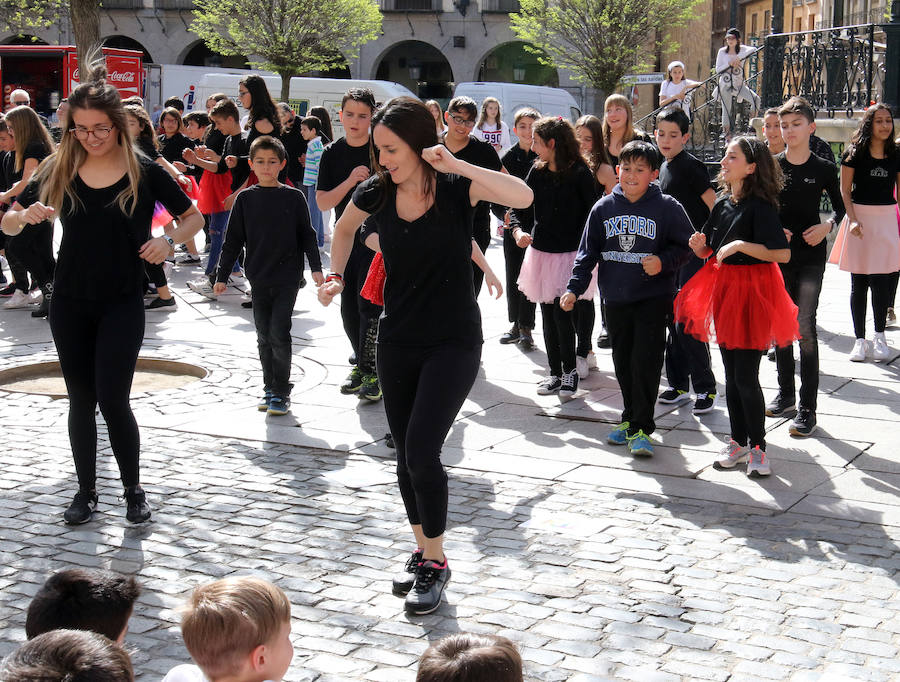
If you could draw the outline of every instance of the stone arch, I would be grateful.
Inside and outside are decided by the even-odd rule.
[[[18,34],[9,36],[1,41],[0,44],[9,45],[49,45],[47,41],[35,36],[27,34]]]
[[[219,68],[234,68],[243,69],[250,68],[246,58],[242,56],[228,56],[212,51],[203,40],[197,40],[186,46],[178,58],[178,64]]]
[[[454,79],[452,68],[448,59],[438,48],[427,42],[416,40],[404,40],[395,43],[386,48],[373,63],[371,78],[382,80],[389,80],[402,84],[422,99],[437,99],[446,104],[452,94]]]
[[[140,42],[129,36],[121,35],[112,35],[103,39],[102,44],[106,47],[134,50],[139,51],[143,53],[142,60],[145,63],[153,63],[154,61],[150,53]]]
[[[510,41],[498,45],[487,51],[477,63],[474,77],[474,81],[491,81],[517,83],[555,87],[559,87],[559,75],[556,69],[540,64],[538,57],[535,53],[526,50],[527,43],[523,41]]]

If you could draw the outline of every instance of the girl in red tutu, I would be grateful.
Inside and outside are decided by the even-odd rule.
[[[846,213],[835,240],[830,261],[839,265],[840,269],[851,273],[851,312],[856,340],[849,359],[859,363],[866,359],[868,345],[865,339],[867,297],[871,288],[874,323],[873,358],[878,361],[889,361],[893,355],[885,337],[887,311],[892,302],[895,274],[900,268],[900,238],[897,227],[895,190],[900,186],[900,153],[894,140],[894,127],[891,108],[880,103],[868,108],[841,161],[841,192],[846,208]]]
[[[738,137],[731,142],[722,161],[718,180],[724,191],[715,204],[703,231],[692,234],[689,244],[698,258],[714,256],[682,289],[675,301],[675,320],[685,323],[685,332],[703,341],[711,340],[713,326],[725,368],[726,397],[732,436],[715,463],[715,467],[729,469],[748,460],[747,475],[764,476],[771,474],[765,443],[765,408],[758,376],[761,357],[770,346],[788,346],[798,338],[797,308],[785,290],[783,278],[775,263],[789,262],[790,249],[778,216],[777,198],[783,186],[783,175],[764,143],[754,138]]]

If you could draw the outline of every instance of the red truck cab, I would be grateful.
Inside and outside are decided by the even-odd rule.
[[[29,93],[32,107],[48,119],[52,117],[61,99],[68,96],[79,81],[76,46],[20,45],[0,45],[0,94],[2,111],[10,109],[10,93],[16,89],[22,89]],[[107,81],[119,89],[122,99],[134,95],[143,96],[144,72],[140,51],[103,47],[102,51],[106,61],[108,72]]]

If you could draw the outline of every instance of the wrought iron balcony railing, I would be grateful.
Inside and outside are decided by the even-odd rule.
[[[443,9],[442,4],[442,0],[380,0],[380,7],[383,12],[441,12]]]
[[[520,11],[520,5],[519,0],[481,0],[480,5],[482,12],[493,13],[512,13]]]

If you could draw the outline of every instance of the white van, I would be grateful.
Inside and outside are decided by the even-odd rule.
[[[306,116],[313,106],[323,106],[330,112],[335,139],[343,135],[343,129],[338,116],[341,106],[341,101],[347,90],[353,87],[368,88],[373,92],[377,103],[382,103],[399,96],[416,96],[409,90],[400,84],[388,81],[323,78],[293,77],[291,81],[288,102],[299,116]],[[231,97],[236,98],[239,80],[244,76],[230,74],[210,73],[200,79],[198,98],[201,102],[214,93],[223,92]],[[280,100],[281,78],[277,76],[263,76],[268,89],[274,100]]]
[[[574,98],[568,91],[558,88],[513,83],[495,82],[463,82],[456,85],[454,96],[468,96],[477,102],[479,110],[484,97],[493,96],[501,102],[502,118],[506,123],[514,137],[514,116],[517,111],[525,107],[534,108],[543,115],[561,116],[570,120],[573,124],[582,115]]]

